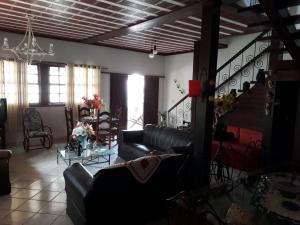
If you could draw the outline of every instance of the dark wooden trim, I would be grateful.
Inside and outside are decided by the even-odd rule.
[[[196,14],[201,16],[202,3],[201,2],[197,2],[187,6],[155,18],[127,27],[116,30],[105,34],[99,35],[93,36],[95,37],[88,38],[82,41],[84,43],[89,43],[87,44],[95,43],[99,41],[105,40],[120,36],[124,36],[129,34],[131,33],[143,31],[151,28],[160,26],[164,24],[174,22],[172,21],[184,18],[185,18],[189,16],[196,15]]]
[[[186,51],[180,51],[169,53],[161,53],[160,55],[164,56],[168,56],[181,54],[190,53],[194,52],[194,50],[188,50]],[[223,43],[219,43],[219,49],[223,49],[228,48],[228,45]]]
[[[284,18],[282,18],[280,17],[283,23],[287,25],[292,25],[296,23],[300,23],[300,15],[293,15],[295,16],[291,16]],[[252,28],[257,27],[263,27],[268,28],[273,24],[269,21],[271,20],[264,20],[256,23],[248,24],[248,27]],[[275,13],[279,15],[281,14],[277,13]]]
[[[115,74],[129,76],[133,74],[127,74],[123,73],[113,72],[106,71],[104,72],[111,75],[112,73],[112,75]],[[165,76],[163,75],[141,75],[144,76],[152,76],[161,78],[165,78]]]
[[[193,130],[195,135],[194,142],[194,150],[193,155],[195,163],[194,167],[195,175],[196,173],[195,181],[199,186],[208,184],[210,176],[211,151],[212,143],[212,130],[214,110],[214,104],[208,100],[208,96],[214,96],[216,88],[212,87],[202,93],[201,97],[196,97],[196,111],[195,126]],[[218,51],[220,16],[221,0],[207,0],[203,2],[202,17],[202,32],[200,44],[198,51],[199,51],[199,60],[193,62],[197,65],[193,68],[197,67],[198,79],[208,83],[208,81],[215,81],[216,79]]]

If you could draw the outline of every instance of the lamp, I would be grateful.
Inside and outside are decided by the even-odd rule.
[[[152,47],[149,54],[150,55],[148,55],[150,59],[153,59],[155,55],[154,53],[154,49]]]
[[[155,41],[153,46],[150,50],[150,53],[148,54],[149,58],[153,59],[155,56],[156,55],[158,54],[156,43],[156,41]]]
[[[35,56],[41,57],[41,59],[45,57],[46,56],[54,56],[53,45],[52,43],[49,44],[49,48],[48,51],[42,49],[37,42],[37,40],[34,35],[32,28],[31,22],[34,16],[30,15],[26,15],[27,21],[27,25],[25,34],[23,38],[19,44],[15,47],[11,48],[9,47],[8,38],[5,37],[3,42],[2,49],[5,50],[13,52],[19,60],[26,62],[29,64],[31,64]]]
[[[192,97],[197,97],[201,96],[201,80],[189,80],[189,96]]]

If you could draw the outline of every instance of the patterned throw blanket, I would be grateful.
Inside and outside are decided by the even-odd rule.
[[[126,167],[131,173],[137,181],[143,184],[145,184],[152,176],[155,172],[159,166],[162,160],[173,156],[176,156],[178,154],[163,154],[165,155],[160,155],[146,156],[133,160],[123,163],[113,165],[107,168]]]

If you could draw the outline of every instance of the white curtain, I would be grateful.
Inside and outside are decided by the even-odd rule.
[[[92,98],[94,94],[100,95],[101,67],[91,67],[83,65],[81,66],[76,66],[70,63],[67,67],[68,80],[67,85],[67,103],[68,107],[72,107],[74,114],[74,118],[78,118],[77,109],[78,105],[82,105],[83,101],[82,97]]]
[[[22,62],[1,60],[0,63],[0,80],[1,88],[0,86],[1,97],[7,99],[7,121],[6,125],[7,135],[7,142],[10,144],[16,144],[20,137],[22,133],[22,110],[24,107],[28,107],[27,74],[27,64]]]

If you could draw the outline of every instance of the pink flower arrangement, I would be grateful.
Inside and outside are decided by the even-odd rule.
[[[82,98],[84,102],[89,108],[94,109],[99,109],[104,106],[103,99],[101,99],[101,97],[99,95],[95,94],[93,95],[93,99],[89,99],[86,97],[85,96],[83,97]]]
[[[78,136],[89,137],[89,138],[93,136],[94,134],[95,136],[95,133],[92,126],[86,123],[78,122],[77,123],[72,132],[72,135],[71,135],[73,139],[76,139]]]

